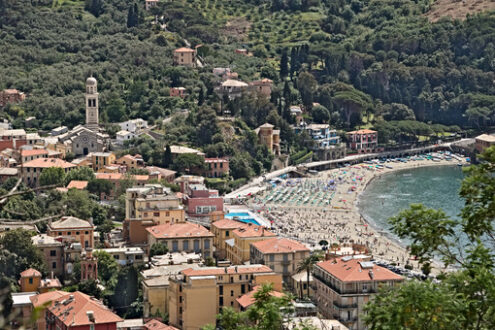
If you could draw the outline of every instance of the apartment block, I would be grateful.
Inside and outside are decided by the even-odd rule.
[[[281,274],[285,283],[290,284],[291,275],[295,274],[299,263],[310,255],[310,249],[303,244],[297,241],[285,238],[274,238],[260,241],[251,244],[250,257],[250,262],[253,264],[263,264],[269,266],[276,274]]]
[[[333,318],[339,321],[352,330],[357,330],[366,329],[362,316],[364,312],[363,308],[378,290],[383,286],[393,286],[397,285],[403,281],[402,277],[383,267],[378,266],[369,261],[369,258],[361,258],[350,256],[346,256],[338,259],[323,261],[315,265],[313,273],[313,277],[316,287],[315,296],[319,311],[325,318]]]
[[[185,222],[185,212],[180,199],[167,188],[158,184],[148,184],[143,187],[139,187],[127,189],[126,194],[126,212],[123,227],[124,238],[131,244],[147,244],[148,240],[148,233],[146,229],[153,226],[169,223],[181,223]]]
[[[269,267],[262,265],[245,265],[224,268],[220,267],[205,267],[198,269],[185,269],[178,275],[170,277],[169,308],[169,320],[172,325],[182,329],[199,329],[208,324],[215,324],[217,314],[226,306],[240,309],[237,299],[244,295],[257,286],[266,283],[272,283],[275,291],[282,291],[282,283],[280,275],[274,274]]]
[[[242,264],[250,260],[250,244],[257,242],[273,238],[277,235],[273,233],[261,226],[250,223],[249,222],[248,226],[239,228],[232,231],[232,239],[226,240],[227,254],[227,258],[234,264]]]
[[[148,233],[148,247],[151,247],[153,244],[158,242],[168,247],[169,251],[176,252],[189,252],[202,253],[204,258],[211,257],[213,250],[212,242],[213,238],[213,234],[207,229],[201,225],[188,222],[184,222],[182,223],[168,223],[147,228],[145,229]]]

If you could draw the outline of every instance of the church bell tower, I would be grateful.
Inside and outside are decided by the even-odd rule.
[[[93,77],[89,77],[86,81],[86,91],[85,95],[86,105],[86,127],[94,131],[98,130],[99,124],[98,96],[97,87],[97,80]]]

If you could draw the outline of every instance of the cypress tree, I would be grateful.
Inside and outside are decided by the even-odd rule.
[[[282,54],[280,64],[280,77],[281,79],[286,78],[289,72],[288,63],[288,56],[287,49],[284,48],[282,52]]]

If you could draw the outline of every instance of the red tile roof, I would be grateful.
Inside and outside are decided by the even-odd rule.
[[[366,129],[362,129],[360,130],[348,132],[345,134],[370,134],[377,133],[377,131]]]
[[[74,188],[77,189],[82,190],[86,188],[88,184],[88,181],[86,181],[72,180],[67,186],[68,189]]]
[[[250,244],[261,252],[266,254],[279,253],[289,253],[303,251],[310,251],[310,249],[303,244],[297,241],[285,238],[275,238],[271,239],[260,241]]]
[[[46,278],[48,279],[42,279],[41,281],[40,288],[46,288],[50,289],[57,288],[62,288],[62,285],[58,278],[54,278],[50,279]]]
[[[324,261],[317,263],[316,267],[318,267],[329,273],[338,279],[344,282],[371,281],[403,280],[403,278],[386,268],[378,266],[368,261],[366,266],[362,265],[363,261],[359,259],[352,259],[345,261],[345,256],[343,261],[341,257],[340,259]]]
[[[23,149],[22,151],[21,149],[21,156],[24,157],[39,155],[44,155],[48,154],[48,151],[44,149],[35,149],[27,150]]]
[[[64,168],[74,168],[77,166],[74,164],[70,163],[58,158],[40,158],[27,162],[22,165],[22,167],[39,168],[59,167]]]
[[[107,308],[102,302],[83,293],[78,291],[72,293],[68,296],[64,296],[54,300],[48,310],[64,324],[68,327],[74,327],[93,324],[115,323],[123,320]],[[94,317],[94,322],[90,321],[87,312],[92,310]]]
[[[150,330],[178,330],[178,329],[172,326],[167,325],[157,320],[155,320],[153,319],[144,324],[144,328]]]
[[[251,291],[236,299],[237,303],[238,302],[241,307],[246,308],[252,305],[255,301],[254,294],[262,287],[260,286],[255,286],[252,291]],[[285,294],[277,291],[272,291],[271,290],[270,295],[274,297],[280,298],[285,296]]]
[[[174,52],[183,53],[187,53],[194,52],[194,50],[190,48],[182,47],[183,48],[179,48],[174,51]]]
[[[43,275],[38,270],[31,268],[28,269],[20,273],[21,277],[40,277]]]
[[[209,230],[202,226],[198,224],[194,224],[189,222],[183,223],[169,223],[146,228],[147,231],[157,239],[164,238],[177,238],[200,237],[212,237],[214,236]]]
[[[111,180],[120,180],[123,178],[123,174],[119,173],[95,173],[95,177],[96,179]]]
[[[246,227],[249,226],[247,225],[249,224],[238,221],[226,218],[225,219],[219,220],[212,223],[212,226],[215,226],[216,228],[223,229],[234,229]]]
[[[242,266],[220,267],[202,267],[198,269],[193,269],[191,268],[183,270],[182,273],[187,276],[206,276],[211,275],[234,274],[240,274],[263,273],[271,273],[273,272],[271,268],[265,265],[240,265]]]
[[[46,303],[50,303],[58,298],[70,295],[71,293],[63,291],[55,290],[57,291],[51,291],[41,294],[30,297],[30,299],[34,307],[39,307],[45,305]]]
[[[264,227],[256,225],[249,223],[248,226],[236,229],[232,232],[236,235],[240,237],[267,237],[276,236],[276,234],[269,231],[264,228]]]

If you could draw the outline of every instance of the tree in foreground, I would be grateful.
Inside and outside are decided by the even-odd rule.
[[[438,276],[441,281],[408,281],[397,287],[383,289],[366,308],[365,322],[372,329],[495,329],[495,258],[494,254],[495,240],[494,224],[495,218],[495,146],[486,150],[481,157],[483,161],[466,169],[466,176],[461,185],[460,195],[466,201],[459,220],[449,218],[443,211],[430,209],[420,205],[413,205],[390,220],[394,232],[401,238],[408,238],[411,242],[410,247],[411,253],[419,258],[420,263],[428,269],[434,258],[440,258],[444,264],[456,267],[456,272],[445,272]]]
[[[310,275],[312,272],[315,264],[324,258],[322,257],[324,256],[317,254],[313,254],[306,258],[301,261],[297,267],[296,272],[297,273],[305,271],[307,275],[307,295],[309,298],[310,294],[310,289],[309,285],[310,281]]]
[[[291,312],[291,302],[292,298],[289,294],[283,297],[275,297],[271,295],[273,288],[273,284],[263,284],[259,290],[254,295],[255,302],[249,307],[247,311],[241,312],[237,312],[233,309],[229,307],[224,308],[221,313],[217,315],[218,323],[219,327],[224,330],[235,330],[239,329],[244,330],[250,329],[255,330],[265,330],[280,329]],[[203,328],[205,330],[212,330],[216,328],[212,325],[209,325]]]

